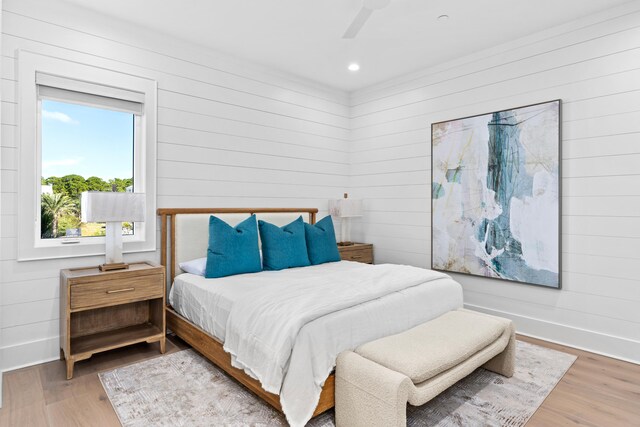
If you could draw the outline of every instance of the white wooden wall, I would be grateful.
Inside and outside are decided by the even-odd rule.
[[[359,91],[352,95],[351,190],[352,196],[365,198],[366,217],[353,231],[357,238],[374,243],[376,262],[405,263],[425,267],[430,267],[430,124],[435,122],[560,98],[563,102],[563,236],[563,290],[559,291],[465,276],[455,276],[464,286],[465,301],[468,307],[513,318],[521,332],[640,362],[640,214],[640,1],[600,14]]]
[[[4,366],[3,361],[3,347],[2,332],[1,323],[0,324],[0,409],[3,405],[3,374],[2,367]],[[2,20],[3,16],[2,9],[3,0],[0,0],[0,53],[2,48]],[[3,305],[3,297],[1,289],[0,292],[0,307],[4,306]],[[0,148],[0,166],[2,163],[2,151]],[[2,199],[0,196],[0,212],[2,212]],[[2,71],[3,67],[0,61],[0,76],[2,75]],[[2,92],[0,89],[0,104],[2,100]],[[2,121],[2,114],[0,108],[0,124]],[[0,132],[0,147],[2,144],[2,136]],[[0,271],[0,284],[2,281],[2,271]],[[0,321],[1,322],[1,316]]]
[[[152,78],[158,81],[158,207],[288,207],[319,207],[321,215],[326,213],[328,199],[341,196],[348,184],[348,140],[349,136],[348,99],[346,94],[212,53],[160,35],[133,30],[131,26],[107,21],[102,17],[58,5],[55,9],[47,7],[48,1],[4,0],[2,22],[2,85],[0,261],[1,321],[5,370],[58,358],[59,269],[98,264],[103,258],[80,258],[16,263],[16,202],[21,195],[17,193],[19,147],[16,138],[16,49],[23,49]],[[142,253],[126,257],[131,260],[160,258],[158,253]]]

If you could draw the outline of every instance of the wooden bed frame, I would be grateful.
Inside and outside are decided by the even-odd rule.
[[[218,340],[176,312],[171,306],[166,305],[166,326],[178,336],[216,365],[245,386],[256,395],[261,398],[282,413],[278,395],[267,392],[261,387],[260,382],[250,377],[243,371],[232,366],[230,355],[223,350],[223,344]],[[161,263],[167,270],[167,277],[169,277],[169,290],[176,275],[174,270],[176,253],[175,246],[176,224],[176,215],[195,214],[250,214],[309,213],[309,224],[314,224],[318,210],[314,208],[161,208],[157,211],[161,219]],[[313,416],[320,414],[334,407],[334,376],[332,372],[326,380]]]

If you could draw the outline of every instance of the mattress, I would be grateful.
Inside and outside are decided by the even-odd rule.
[[[170,304],[177,312],[222,342],[224,342],[227,321],[233,304],[238,300],[274,280],[280,280],[280,272],[265,271],[256,273],[237,275],[213,279],[208,279],[198,275],[184,273],[176,276],[169,297]]]
[[[285,282],[294,282],[316,276],[336,273],[355,274],[368,265],[349,261],[342,261],[312,266],[275,271],[263,271],[255,273],[237,275],[220,278],[208,279],[202,276],[186,273],[176,276],[169,297],[170,304],[177,312],[222,342],[224,341],[228,316],[235,302],[256,291]]]
[[[459,284],[447,276],[441,275],[435,280],[410,286],[347,308],[334,311],[306,323],[299,331],[292,348],[288,368],[281,385],[271,384],[280,387],[280,400],[286,416],[291,425],[303,425],[310,418],[319,396],[323,383],[335,365],[335,359],[340,352],[379,338],[401,332],[462,306],[462,290]],[[235,304],[241,302],[235,309],[249,305],[254,297],[262,301],[270,288],[277,290],[311,282],[318,282],[318,278],[324,276],[331,277],[332,282],[341,277],[366,277],[376,266],[347,261],[342,261],[314,266],[231,276],[223,278],[209,279],[186,273],[176,277],[168,299],[177,312],[222,342],[230,332],[227,328]],[[251,366],[245,366],[245,372],[252,376]]]

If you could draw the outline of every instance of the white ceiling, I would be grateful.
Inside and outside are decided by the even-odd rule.
[[[350,91],[505,42],[624,3],[629,0],[394,0],[383,10],[375,11],[355,40],[344,40],[341,36],[360,9],[363,0],[65,0],[77,5],[173,36],[180,39],[253,61],[337,88]],[[362,69],[356,73],[348,72],[347,65],[353,61],[360,63]],[[438,21],[437,17],[443,14],[451,16],[447,22]]]

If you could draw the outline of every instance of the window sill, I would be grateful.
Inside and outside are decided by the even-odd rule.
[[[105,243],[101,244],[90,244],[80,245],[74,244],[40,248],[32,248],[27,255],[18,257],[17,262],[26,262],[44,260],[61,259],[87,257],[105,256]],[[157,250],[155,243],[139,242],[124,243],[123,254],[154,252]]]

